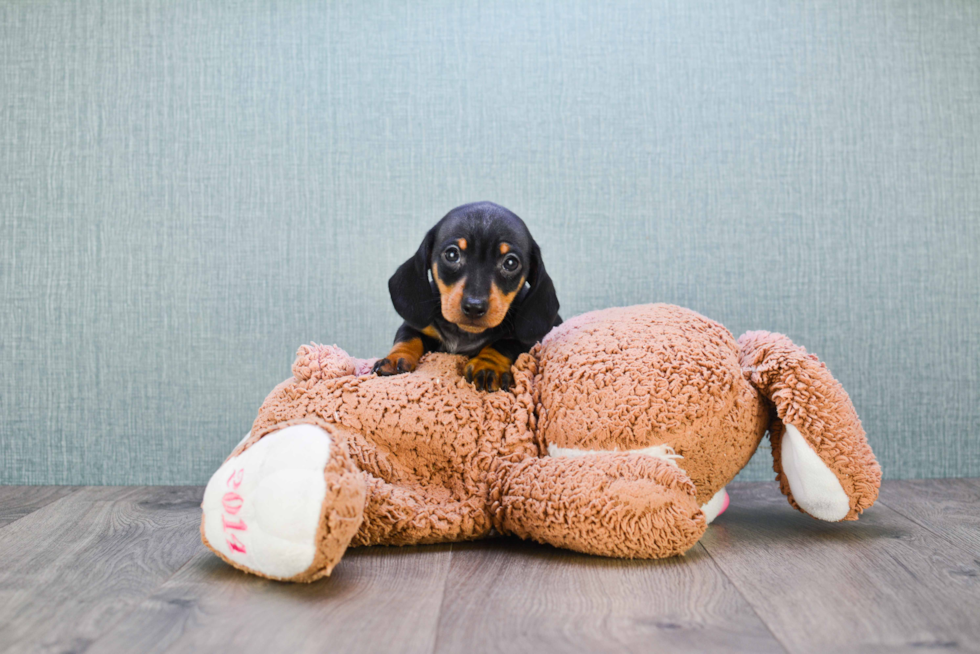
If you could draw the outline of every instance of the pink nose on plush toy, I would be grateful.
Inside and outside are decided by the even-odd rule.
[[[730,499],[729,495],[726,490],[723,489],[724,496],[722,505],[718,513],[719,516],[725,512],[729,507],[730,503]]]

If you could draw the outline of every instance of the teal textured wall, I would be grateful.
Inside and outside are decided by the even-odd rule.
[[[203,483],[249,426],[264,395],[288,374],[296,346],[309,341],[338,343],[360,357],[385,352],[398,322],[387,298],[386,278],[416,247],[427,227],[456,204],[479,199],[497,200],[525,218],[542,247],[567,316],[600,307],[655,301],[683,304],[726,324],[736,335],[749,328],[782,331],[821,356],[849,391],[889,478],[980,474],[980,3],[858,0],[698,2],[333,2],[68,0],[2,3],[0,22],[0,483]],[[761,451],[742,478],[770,479],[768,454]]]

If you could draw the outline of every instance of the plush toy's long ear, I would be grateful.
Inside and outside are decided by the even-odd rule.
[[[530,346],[540,341],[552,328],[555,324],[560,306],[553,283],[544,266],[539,247],[535,241],[532,245],[530,268],[528,279],[529,289],[515,308],[514,327],[516,338],[522,343]]]
[[[403,263],[390,278],[388,283],[390,295],[396,312],[410,325],[420,330],[431,324],[440,311],[440,297],[428,277],[432,249],[436,231],[434,226],[426,235],[415,255]]]

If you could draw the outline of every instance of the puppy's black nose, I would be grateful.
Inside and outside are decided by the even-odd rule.
[[[469,297],[462,299],[461,307],[464,314],[470,318],[478,318],[483,316],[487,313],[489,306],[488,300]]]

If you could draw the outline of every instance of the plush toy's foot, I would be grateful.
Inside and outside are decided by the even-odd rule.
[[[711,524],[716,518],[727,510],[730,502],[729,496],[725,488],[723,488],[716,492],[708,502],[701,506],[701,510],[705,516],[706,524]]]
[[[880,483],[881,471],[869,446],[862,426],[846,392],[820,361],[782,335],[763,332],[748,332],[739,339],[741,365],[753,385],[775,405],[777,417],[770,426],[774,466],[781,490],[794,506],[816,518],[830,521],[853,520],[876,500]]]
[[[328,574],[339,559],[361,522],[364,502],[364,482],[351,463],[345,449],[322,428],[311,424],[297,424],[269,433],[221,466],[207,485],[203,501],[202,539],[209,547],[230,564],[258,575],[283,580],[310,581]]]

